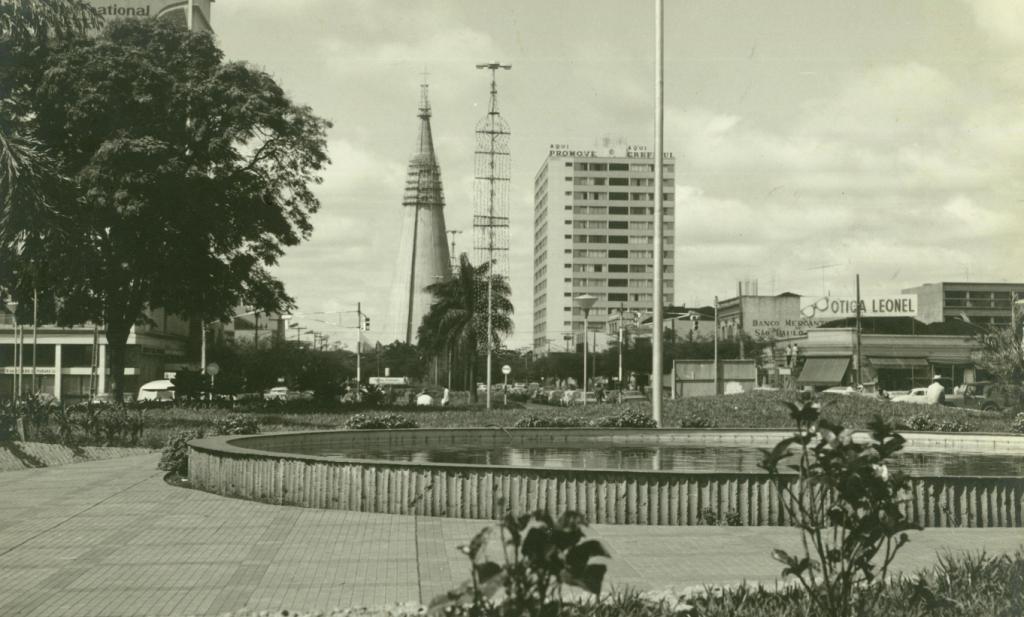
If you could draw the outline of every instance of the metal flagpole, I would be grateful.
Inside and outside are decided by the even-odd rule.
[[[656,39],[655,54],[655,158],[654,251],[654,294],[652,344],[652,416],[658,428],[662,428],[663,348],[663,264],[664,260],[663,249],[664,238],[663,229],[663,168],[664,146],[663,142],[664,120],[663,64],[664,33],[663,24],[664,0],[657,0],[655,14]]]

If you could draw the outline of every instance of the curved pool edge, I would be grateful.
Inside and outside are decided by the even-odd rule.
[[[455,443],[468,439],[504,441],[522,436],[548,445],[577,436],[604,437],[620,442],[650,443],[680,438],[716,438],[715,444],[769,442],[792,434],[784,430],[726,429],[540,429],[463,428],[457,429],[343,430],[276,433],[262,435],[210,437],[190,442],[190,477],[193,487],[226,496],[292,506],[474,519],[492,519],[508,511],[519,513],[543,508],[557,513],[571,508],[585,513],[592,523],[619,524],[696,525],[708,510],[722,520],[729,513],[745,525],[790,525],[779,491],[765,474],[722,472],[691,472],[543,468],[436,463],[413,463],[366,459],[347,459],[274,451],[266,447],[350,438],[385,446],[391,443],[414,444],[442,439]],[[1024,508],[1024,477],[912,477],[909,499],[903,506],[913,521],[927,527],[1021,527]],[[967,441],[1009,446],[1024,455],[1024,436],[998,434],[905,433],[909,441],[933,441],[939,446]]]

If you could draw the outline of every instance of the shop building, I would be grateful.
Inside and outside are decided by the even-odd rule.
[[[906,318],[877,318],[873,320],[863,320],[860,338],[861,384],[876,384],[886,390],[903,390],[928,385],[935,374],[941,375],[947,388],[966,383],[972,383],[983,377],[975,367],[973,354],[979,349],[971,331],[956,324],[951,328],[936,327]],[[805,336],[776,343],[773,351],[776,358],[786,357],[786,347],[796,344],[799,350],[796,358],[792,359],[790,373],[796,386],[821,388],[857,384],[857,330],[853,324],[842,323],[835,326],[810,329]]]
[[[11,311],[0,310],[0,396],[0,401],[13,399],[19,380],[22,394],[41,393],[70,403],[88,399],[91,392],[102,393],[109,391],[109,358],[104,327],[90,324],[66,328],[40,324],[34,338],[32,327],[21,324],[18,339],[21,349],[21,362],[15,356],[15,323]],[[149,312],[150,324],[134,326],[126,342],[125,393],[133,393],[145,382],[163,378],[188,364],[189,322],[158,309]]]
[[[618,315],[649,312],[654,302],[654,220],[655,186],[653,153],[643,146],[624,146],[598,149],[574,149],[558,144],[552,146],[535,179],[534,236],[533,349],[542,352],[566,339],[578,339],[584,330],[583,311],[572,302],[577,295],[589,294],[599,298],[589,313],[589,328],[604,332]],[[673,299],[674,215],[674,166],[671,153],[665,153],[663,186],[664,274],[663,303],[671,306]]]

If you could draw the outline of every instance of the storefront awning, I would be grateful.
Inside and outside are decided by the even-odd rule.
[[[927,369],[929,365],[926,358],[906,358],[884,357],[868,357],[869,364],[876,369],[902,369],[906,370],[919,369]]]
[[[796,383],[811,385],[837,385],[841,384],[851,361],[849,357],[828,357],[822,358],[812,357],[807,358]]]

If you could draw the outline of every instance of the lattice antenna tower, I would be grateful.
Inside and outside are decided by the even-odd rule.
[[[508,278],[509,274],[509,198],[510,176],[510,128],[498,111],[496,80],[496,71],[501,70],[510,70],[511,66],[495,62],[475,65],[479,69],[491,70],[491,87],[488,114],[478,122],[476,129],[473,235],[474,260],[477,264],[490,263],[492,272]]]

